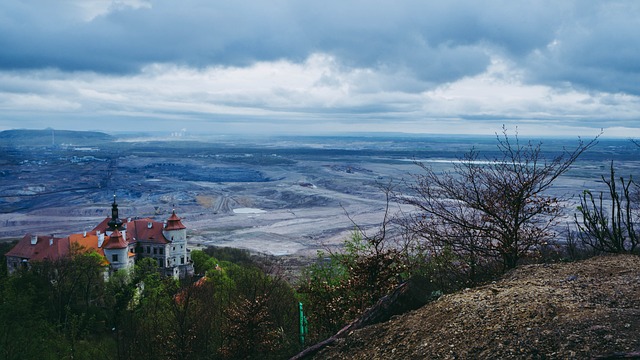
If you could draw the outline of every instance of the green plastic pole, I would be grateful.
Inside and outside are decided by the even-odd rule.
[[[300,301],[299,304],[299,308],[300,328],[300,342],[302,346],[304,346],[305,340],[305,336],[307,332],[307,321],[304,315],[303,309],[303,305]]]

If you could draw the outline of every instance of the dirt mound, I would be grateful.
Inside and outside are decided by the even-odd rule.
[[[636,355],[640,358],[640,256],[605,256],[574,263],[524,266],[509,273],[502,280],[480,287],[445,296],[415,311],[393,318],[387,322],[354,331],[334,345],[316,354],[315,359],[556,359],[619,358]]]

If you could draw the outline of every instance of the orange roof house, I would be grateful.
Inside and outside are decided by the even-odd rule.
[[[89,233],[73,234],[68,237],[71,247],[74,243],[80,248],[89,251],[94,251],[100,255],[104,257],[104,252],[102,248],[103,243],[100,240],[98,235],[94,231],[93,233]]]

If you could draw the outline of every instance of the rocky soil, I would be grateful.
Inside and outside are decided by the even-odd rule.
[[[523,266],[509,273],[502,279],[494,283],[448,295],[415,311],[393,318],[389,321],[354,331],[331,347],[326,348],[316,355],[315,359],[574,359],[605,358],[640,358],[640,256],[600,256],[580,262]]]

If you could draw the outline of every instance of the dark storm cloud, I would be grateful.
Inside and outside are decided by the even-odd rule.
[[[57,68],[66,71],[86,70],[107,73],[134,73],[147,63],[174,63],[202,67],[211,65],[245,66],[257,61],[284,59],[300,61],[317,52],[334,55],[347,66],[382,68],[391,72],[404,71],[427,83],[441,83],[480,73],[486,69],[492,52],[497,52],[527,67],[528,80],[549,83],[569,82],[606,91],[640,93],[640,36],[640,4],[634,1],[580,2],[541,1],[528,3],[505,1],[474,2],[470,1],[427,2],[419,1],[315,1],[226,2],[205,0],[153,1],[148,6],[132,7],[123,6],[89,20],[84,19],[76,1],[54,2],[46,0],[25,2],[10,0],[1,3],[0,42],[0,67],[7,69]]]
[[[527,3],[504,1],[473,2],[469,1],[428,2],[420,1],[325,1],[319,2],[281,1],[211,1],[207,0],[153,1],[148,6],[136,7],[123,6],[88,20],[79,9],[80,1],[53,2],[46,0],[25,2],[10,0],[1,3],[0,42],[0,67],[7,69],[32,69],[52,67],[67,71],[85,70],[106,73],[131,73],[150,63],[173,63],[201,67],[212,65],[245,66],[255,62],[285,59],[300,62],[313,53],[325,53],[336,56],[345,65],[408,72],[426,83],[441,83],[480,73],[485,70],[494,51],[527,64],[542,75],[529,77],[543,81],[568,81],[605,86],[605,82],[592,79],[589,74],[575,74],[571,69],[593,66],[596,77],[616,79],[628,72],[637,74],[638,48],[620,56],[614,50],[637,43],[633,35],[639,18],[636,4],[626,2],[601,4],[602,8],[616,7],[610,13],[592,15],[582,3],[547,1]],[[552,53],[545,47],[559,35],[565,40],[561,53]],[[582,26],[591,26],[592,37],[581,35]],[[635,87],[629,82],[622,88],[636,91]]]
[[[178,121],[206,123],[241,122],[245,118],[270,124],[284,119],[333,126],[363,122],[388,123],[395,132],[402,126],[413,131],[430,131],[451,126],[435,120],[431,125],[420,125],[423,119],[451,118],[464,120],[456,131],[471,131],[481,123],[501,124],[505,120],[538,122],[542,128],[562,117],[563,124],[601,128],[606,125],[636,128],[640,80],[640,3],[629,1],[585,2],[557,0],[528,2],[498,1],[311,1],[277,0],[271,1],[143,0],[8,0],[0,1],[0,114],[21,124],[34,117],[49,121],[94,124],[84,119],[125,118],[169,128]]]
[[[576,14],[562,27],[558,29],[554,43],[529,56],[524,64],[529,69],[530,81],[543,82],[556,86],[566,82],[587,89],[595,89],[607,92],[623,92],[640,95],[640,22],[640,2],[587,2],[575,10]]]

